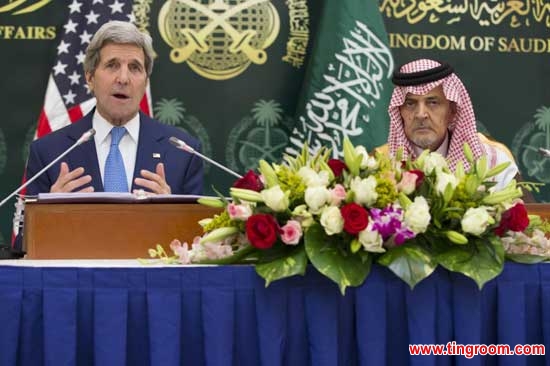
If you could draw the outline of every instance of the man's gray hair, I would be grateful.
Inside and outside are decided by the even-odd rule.
[[[119,21],[109,21],[101,26],[95,34],[87,48],[84,63],[84,71],[93,75],[99,63],[100,57],[100,50],[107,44],[128,44],[135,45],[143,49],[145,58],[145,69],[149,78],[153,68],[154,53],[151,36],[146,33],[141,32],[136,26],[129,22]]]

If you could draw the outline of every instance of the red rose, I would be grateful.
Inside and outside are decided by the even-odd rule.
[[[256,214],[249,217],[246,223],[246,234],[248,239],[253,246],[259,249],[267,249],[273,246],[277,239],[277,235],[280,231],[278,224],[272,215],[265,214]]]
[[[249,170],[244,176],[236,181],[233,185],[234,188],[239,188],[252,190],[258,192],[262,190],[264,186],[260,179],[260,176],[253,171],[254,170]]]
[[[345,205],[341,209],[341,213],[344,220],[344,230],[349,233],[355,235],[366,228],[368,224],[368,213],[366,209],[359,205],[355,203],[350,203]]]
[[[520,232],[526,229],[529,224],[529,220],[527,211],[525,207],[522,203],[519,203],[514,206],[503,213],[499,226],[495,229],[495,233],[499,236],[503,236],[507,231],[512,230],[510,231]]]
[[[338,159],[330,159],[327,163],[336,177],[340,177],[341,176],[343,171],[348,169],[345,163],[342,161]]]

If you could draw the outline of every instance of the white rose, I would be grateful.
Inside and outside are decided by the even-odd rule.
[[[443,195],[448,184],[450,184],[453,189],[458,185],[458,181],[455,175],[453,174],[444,172],[437,168],[436,173],[436,191]]]
[[[423,170],[425,174],[430,174],[435,170],[433,169],[440,168],[438,169],[448,168],[448,166],[447,162],[444,157],[440,154],[436,152],[432,152],[427,155],[424,161],[424,163]]]
[[[350,184],[350,188],[354,193],[354,199],[355,203],[362,205],[370,206],[374,204],[378,198],[378,194],[376,191],[376,187],[377,183],[374,176],[370,176],[364,180],[359,177],[354,177]]]
[[[316,186],[312,187],[308,187],[305,192],[305,201],[309,208],[310,208],[311,212],[315,214],[319,212],[322,207],[328,202],[329,202],[331,198],[331,194],[329,190],[323,186]]]
[[[430,223],[431,217],[428,204],[425,198],[421,196],[417,196],[419,197],[415,197],[414,202],[410,204],[405,212],[404,217],[404,221],[407,227],[415,233],[422,233],[426,231]]]
[[[280,212],[284,211],[288,208],[289,204],[289,192],[283,192],[279,185],[277,185],[267,189],[261,191],[261,195],[263,200],[267,206],[276,212]]]
[[[365,147],[360,145],[355,147],[355,153],[363,158],[362,159],[360,166],[361,170],[366,168],[371,169],[377,169],[379,164],[377,160],[372,156],[369,155]]]
[[[323,227],[324,227],[325,231],[328,235],[332,235],[337,234],[342,232],[344,224],[344,220],[342,216],[339,208],[334,206],[329,206],[324,209],[321,215],[320,222]]]
[[[464,215],[461,221],[461,225],[462,229],[465,233],[469,233],[478,236],[485,232],[488,226],[489,225],[494,223],[494,219],[490,216],[486,208],[482,206],[475,208],[469,208]]]
[[[322,171],[318,173],[310,167],[303,167],[299,169],[298,174],[302,179],[307,187],[323,186],[327,186],[329,182],[329,173],[326,171]]]
[[[372,225],[370,222],[366,229],[360,232],[359,231],[358,239],[365,251],[379,253],[385,252],[385,249],[383,247],[383,240],[380,234],[376,231],[372,231]]]

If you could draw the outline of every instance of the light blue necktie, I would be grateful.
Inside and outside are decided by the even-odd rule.
[[[104,174],[104,188],[105,192],[128,192],[128,186],[126,174],[122,156],[118,146],[120,141],[127,131],[124,127],[113,127],[110,132],[111,136],[111,141],[109,153],[106,160]]]

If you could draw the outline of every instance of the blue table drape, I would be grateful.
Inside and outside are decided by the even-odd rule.
[[[305,277],[298,276],[273,283],[267,288],[251,266],[139,268],[61,268],[0,266],[0,365],[46,365],[50,366],[87,365],[115,366],[228,365],[275,366],[396,365],[549,365],[544,356],[477,356],[469,360],[463,356],[409,356],[409,344],[489,344],[550,344],[550,265],[526,265],[507,263],[502,274],[479,291],[473,281],[463,276],[440,269],[413,290],[386,269],[375,265],[364,286],[348,289],[344,297],[335,285],[310,267]]]

